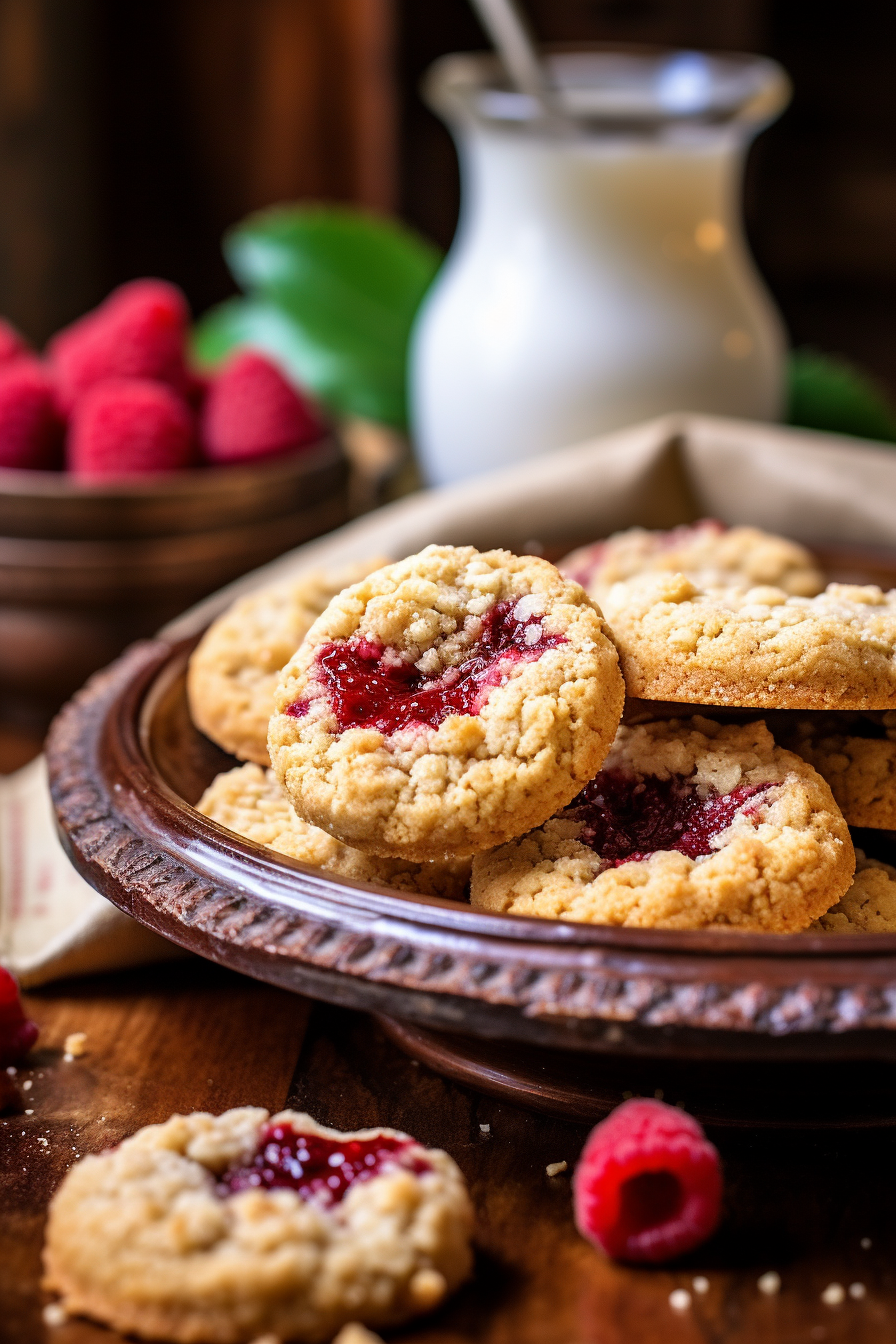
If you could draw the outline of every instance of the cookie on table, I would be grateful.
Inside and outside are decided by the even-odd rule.
[[[183,1343],[247,1344],[265,1335],[312,1344],[329,1340],[348,1321],[390,1327],[434,1307],[470,1274],[472,1212],[462,1175],[447,1153],[424,1148],[408,1136],[386,1128],[345,1134],[320,1126],[307,1115],[285,1110],[272,1118],[264,1109],[244,1107],[216,1116],[197,1112],[142,1129],[113,1149],[81,1159],[68,1172],[50,1206],[44,1254],[46,1288],[60,1295],[67,1312],[93,1317],[124,1333]]]
[[[683,574],[646,575],[612,586],[603,608],[619,653],[629,695],[645,699],[770,709],[896,710],[896,589],[886,593],[876,586],[831,584],[816,597],[791,597],[779,588],[702,588]]]
[[[420,553],[376,572],[334,598],[281,675],[269,731],[272,766],[299,816],[352,846],[372,854],[418,860],[471,855],[543,821],[571,800],[599,766],[611,744],[622,711],[623,687],[617,656],[598,610],[579,585],[564,579],[548,561],[497,550],[481,553],[472,547],[430,546]]]
[[[839,902],[813,922],[807,932],[842,933],[896,933],[896,868],[878,860],[867,858],[861,850],[856,850],[856,871],[853,883]]]
[[[808,761],[827,781],[846,820],[851,826],[873,829],[896,830],[896,712],[881,714],[794,714],[779,738],[787,747]]]
[[[602,604],[612,584],[650,572],[685,573],[703,587],[775,585],[791,595],[812,596],[823,590],[825,580],[810,552],[800,544],[750,526],[727,527],[716,520],[706,519],[663,532],[635,527],[576,550],[559,562],[560,570],[583,585],[596,602]]]
[[[235,757],[268,766],[267,727],[273,708],[273,696],[279,673],[298,648],[305,634],[336,593],[387,561],[383,557],[331,570],[314,571],[269,586],[239,599],[210,626],[189,660],[187,688],[191,716],[198,729]]]
[[[249,762],[217,776],[196,805],[199,812],[238,835],[340,877],[384,885],[418,894],[463,900],[471,866],[469,859],[439,860],[418,863],[406,860],[374,857],[348,846],[321,830],[299,819],[283,793],[272,771]]]
[[[474,860],[471,888],[472,905],[489,911],[589,923],[672,929],[723,929],[783,933],[804,930],[848,890],[856,863],[849,831],[824,781],[804,760],[778,747],[762,721],[728,726],[698,717],[621,728],[602,770],[571,805],[541,827]]]

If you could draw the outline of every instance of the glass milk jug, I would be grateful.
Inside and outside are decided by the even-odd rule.
[[[781,68],[753,57],[576,52],[549,58],[562,122],[546,124],[532,99],[503,87],[493,56],[447,56],[429,71],[424,94],[451,127],[459,149],[462,185],[461,217],[453,246],[418,315],[412,337],[409,375],[413,431],[424,475],[431,484],[449,482],[528,458],[664,412],[684,410],[763,420],[778,419],[783,409],[785,342],[781,322],[748,254],[740,223],[740,190],[745,152],[752,137],[786,105],[790,86]]]

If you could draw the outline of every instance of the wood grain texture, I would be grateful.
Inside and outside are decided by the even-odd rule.
[[[87,980],[26,996],[26,1009],[42,1028],[38,1047],[16,1081],[32,1084],[23,1094],[24,1105],[35,1113],[0,1118],[0,1341],[4,1344],[29,1344],[45,1338],[40,1319],[39,1262],[44,1215],[50,1195],[77,1156],[111,1146],[141,1126],[162,1121],[173,1113],[201,1109],[215,1112],[249,1103],[275,1110],[283,1107],[308,1018],[308,1001],[191,959],[185,963]],[[53,1335],[55,1344],[114,1338],[107,1332],[74,1323]],[[62,1059],[66,1035],[80,1030],[87,1034],[86,1054],[69,1062]]]

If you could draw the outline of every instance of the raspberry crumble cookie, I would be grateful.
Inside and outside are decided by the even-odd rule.
[[[778,747],[762,722],[725,726],[703,718],[622,727],[603,768],[568,808],[534,831],[473,860],[472,905],[496,912],[636,927],[737,929],[744,931],[793,932],[804,930],[848,891],[856,862],[849,832],[825,782],[800,758]]]
[[[221,747],[239,759],[269,765],[267,734],[278,674],[297,649],[309,628],[338,592],[388,561],[383,557],[329,571],[315,571],[267,587],[238,600],[209,627],[190,659],[187,686],[191,717],[198,728]]]
[[[430,546],[419,554],[377,571],[333,599],[281,676],[268,738],[273,768],[300,817],[367,853],[421,860],[474,854],[540,823],[569,802],[597,770],[612,742],[622,709],[623,685],[615,649],[606,634],[600,612],[578,584],[565,580],[548,561],[497,550],[482,554],[471,547]]]
[[[646,575],[612,586],[604,607],[617,646],[629,695],[646,699],[774,709],[896,710],[896,589],[886,593],[876,586],[832,584],[816,597],[792,597],[777,587],[705,588],[680,574]]]
[[[421,862],[371,856],[344,844],[327,833],[299,819],[283,793],[272,771],[264,771],[255,763],[248,763],[216,777],[196,806],[199,812],[238,835],[325,871],[354,880],[376,883],[419,894],[461,900],[470,874],[470,859],[461,859]]]
[[[809,762],[827,781],[845,818],[850,825],[862,828],[896,830],[896,712],[849,714],[794,714],[782,731],[776,730],[779,741]]]
[[[142,1129],[114,1149],[78,1161],[69,1172],[51,1203],[44,1250],[45,1283],[69,1313],[91,1316],[124,1333],[188,1344],[244,1344],[266,1335],[313,1344],[328,1340],[348,1321],[389,1327],[434,1307],[470,1274],[472,1213],[462,1174],[446,1152],[426,1149],[408,1136],[387,1128],[344,1134],[318,1125],[308,1115],[285,1111],[271,1118],[266,1110],[246,1107],[215,1116],[197,1112]]]
[[[856,850],[857,861],[854,881],[840,901],[813,923],[808,931],[830,933],[896,933],[896,867],[868,857],[860,850]]]
[[[653,531],[635,527],[574,551],[558,563],[560,570],[583,585],[593,599],[602,604],[612,584],[649,572],[684,573],[703,586],[740,586],[775,585],[791,595],[813,596],[824,588],[824,579],[809,551],[794,541],[747,526],[728,527],[714,520],[708,519],[666,531]]]

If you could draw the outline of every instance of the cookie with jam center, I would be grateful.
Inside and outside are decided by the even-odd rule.
[[[569,802],[599,767],[612,741],[621,715],[624,691],[617,656],[599,611],[579,584],[567,580],[547,561],[498,550],[482,553],[471,547],[431,546],[419,554],[379,570],[337,596],[313,626],[280,678],[268,741],[274,771],[300,818],[367,853],[418,861],[472,855],[540,823]]]
[[[474,859],[470,894],[473,907],[490,911],[590,923],[649,928],[795,932],[805,929],[843,896],[851,884],[856,860],[848,829],[824,780],[805,761],[777,746],[763,723],[725,725],[695,716],[685,721],[665,720],[621,729],[602,769],[569,807],[526,835]]]
[[[90,1316],[124,1333],[182,1344],[246,1344],[267,1335],[304,1344],[324,1344],[348,1321],[391,1327],[434,1307],[470,1274],[472,1213],[462,1174],[446,1152],[425,1148],[408,1135],[386,1128],[343,1133],[320,1126],[307,1114],[241,1107],[218,1116],[197,1112],[145,1127],[113,1149],[80,1159],[68,1172],[50,1204],[44,1253],[45,1287],[59,1295],[68,1314]]]

